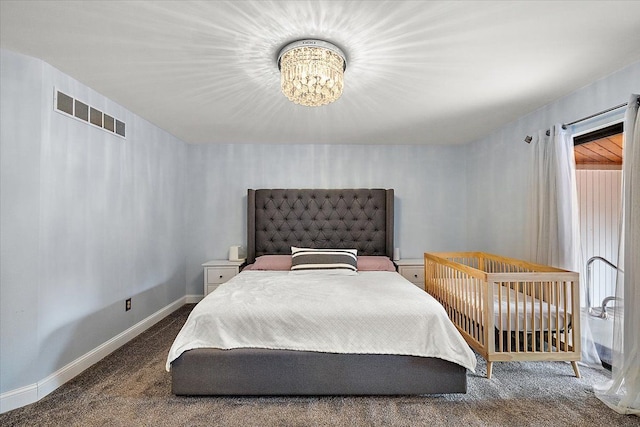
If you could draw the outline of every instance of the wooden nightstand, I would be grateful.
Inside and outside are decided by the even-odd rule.
[[[224,283],[239,273],[241,266],[245,263],[242,261],[212,260],[201,265],[204,267],[204,296],[206,296],[217,288],[220,284]]]
[[[414,284],[420,288],[424,290],[425,285],[424,270],[424,259],[403,259],[394,261],[398,267],[398,271],[401,275]]]

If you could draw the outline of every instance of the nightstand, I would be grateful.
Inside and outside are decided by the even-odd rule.
[[[404,277],[418,287],[424,290],[425,285],[424,268],[424,259],[403,259],[394,261],[398,268],[398,272]]]
[[[241,266],[245,263],[242,261],[212,260],[201,265],[204,267],[204,296],[206,296],[217,288],[220,284],[224,283],[239,273]]]

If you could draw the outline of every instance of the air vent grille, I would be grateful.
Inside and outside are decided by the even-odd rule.
[[[125,123],[104,112],[66,94],[55,89],[54,109],[59,112],[82,121],[89,124],[124,138],[126,137],[126,127]]]

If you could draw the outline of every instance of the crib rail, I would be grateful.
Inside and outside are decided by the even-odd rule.
[[[487,360],[489,378],[492,361],[533,360],[565,360],[576,361],[580,359],[579,289],[578,274],[564,270],[510,258],[479,252],[456,252],[452,253],[425,253],[425,289],[442,304],[452,321],[472,348]],[[573,365],[578,377],[577,365]]]

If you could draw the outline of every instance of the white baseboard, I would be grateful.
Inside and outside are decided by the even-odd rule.
[[[38,400],[38,395],[37,384],[34,384],[16,389],[0,394],[0,414],[35,402]]]
[[[203,295],[188,295],[184,298],[186,299],[185,304],[191,304],[200,302],[204,297]]]
[[[36,383],[0,394],[0,414],[35,402],[41,399],[94,364],[122,346],[185,304],[197,302],[203,298],[202,296],[189,295],[179,299],[156,312],[104,343]]]

